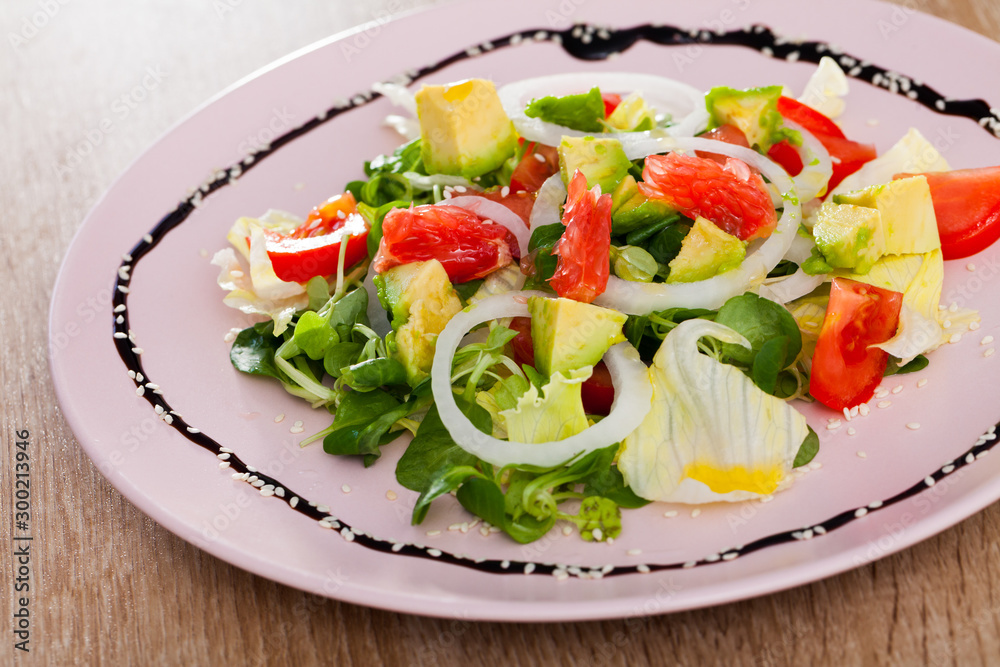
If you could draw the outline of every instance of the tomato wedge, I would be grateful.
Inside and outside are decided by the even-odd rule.
[[[622,100],[621,95],[614,93],[601,93],[602,100],[604,105],[605,114],[605,118],[610,116],[621,102]]]
[[[305,222],[286,235],[274,230],[265,229],[265,247],[276,276],[283,281],[304,283],[316,276],[332,276],[338,271],[342,240],[350,234],[344,254],[345,268],[352,266],[363,259],[367,254],[368,225],[357,212],[354,197],[349,192],[331,198],[311,211]]]
[[[382,273],[397,265],[433,259],[440,261],[454,284],[481,278],[512,261],[511,245],[518,247],[513,235],[502,225],[485,221],[475,214],[457,206],[437,205],[422,205],[390,210],[383,219],[381,244],[374,260],[375,271]]]
[[[511,175],[510,186],[511,193],[526,192],[536,192],[548,178],[559,171],[558,153],[556,148],[535,142],[532,142]]]
[[[609,251],[610,247],[612,198],[610,194],[597,195],[593,190],[588,190],[586,177],[578,169],[570,182],[562,221],[567,228],[553,249],[553,254],[558,256],[557,268],[549,282],[559,296],[589,303],[606,289],[610,271]]]
[[[832,191],[844,178],[860,169],[865,163],[874,159],[877,155],[874,145],[858,143],[847,139],[842,130],[827,116],[796,100],[786,97],[780,97],[777,103],[777,109],[783,117],[798,124],[815,136],[829,153],[833,164],[833,170],[828,185],[828,191]],[[787,170],[789,165],[773,157]]]
[[[589,414],[596,414],[605,415],[609,414],[614,398],[614,389],[610,373],[603,361],[595,365],[592,375],[581,386],[581,393],[584,409]],[[534,367],[534,355],[533,342],[531,336],[531,319],[525,317],[513,318],[508,328],[519,333],[511,342],[515,360],[519,365],[525,364]]]
[[[932,197],[941,243],[943,259],[959,259],[976,254],[1000,239],[1000,166],[935,173],[925,173]],[[897,174],[893,178],[904,178],[913,174]]]
[[[853,407],[871,399],[884,374],[889,355],[882,349],[870,346],[885,342],[896,334],[903,297],[901,293],[842,278],[835,278],[832,283],[829,303],[812,361],[810,384],[810,392],[818,401],[836,410]]]
[[[670,153],[664,156],[652,155],[646,158],[639,190],[648,198],[662,200],[689,218],[704,217],[724,231],[745,241],[768,237],[776,226],[777,216],[762,177],[742,161],[729,158],[724,166],[711,159]]]

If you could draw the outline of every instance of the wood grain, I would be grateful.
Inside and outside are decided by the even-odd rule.
[[[374,610],[309,595],[241,571],[176,538],[130,505],[107,483],[83,453],[62,418],[49,381],[46,353],[47,306],[61,258],[87,210],[142,150],[191,109],[245,75],[299,47],[403,5],[398,2],[301,0],[291,5],[223,0],[196,2],[97,0],[86,3],[6,0],[0,11],[6,41],[46,6],[53,15],[24,44],[0,46],[0,117],[4,142],[0,165],[0,227],[3,275],[0,292],[3,469],[0,534],[13,535],[10,512],[12,444],[16,430],[30,430],[35,533],[32,653],[15,655],[9,622],[3,622],[0,664],[29,661],[39,664],[245,664],[430,665],[497,664],[527,665],[784,664],[996,664],[1000,659],[1000,511],[996,504],[942,534],[904,552],[834,578],[762,598],[699,611],[641,620],[541,625],[496,624],[422,618]],[[115,123],[112,133],[69,173],[56,172],[67,151],[106,117],[115,98],[135,85],[149,66],[167,73],[147,101]],[[1000,7],[992,0],[925,0],[905,3],[995,38],[1000,34]],[[0,555],[4,616],[10,619],[13,564],[6,543]],[[405,9],[429,3],[406,1]]]

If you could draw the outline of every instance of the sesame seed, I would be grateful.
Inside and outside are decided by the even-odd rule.
[[[304,432],[304,428],[295,426],[294,426],[289,429],[289,433],[295,434],[299,434]]]
[[[841,427],[842,423],[838,420],[829,423],[826,425],[826,429],[832,431],[837,429]]]
[[[263,487],[260,491],[260,495],[264,497],[269,497],[274,496],[274,490],[272,489],[263,489]]]
[[[862,416],[867,416],[870,412],[870,408],[867,403],[863,403],[858,406],[859,410],[859,414]]]
[[[325,505],[317,505],[316,508],[319,512],[324,513],[329,513],[330,511],[330,507]]]
[[[720,554],[711,554],[705,558],[705,561],[710,563],[713,562],[720,560],[721,556]]]
[[[141,347],[132,347],[132,352],[137,355],[141,355],[144,351]]]
[[[118,291],[124,294],[128,294],[130,290],[127,286],[118,283],[117,287]]]
[[[142,237],[144,241],[148,244],[152,243],[153,242],[153,238],[150,233],[149,235],[148,233]]]
[[[686,569],[692,568],[696,566],[697,565],[697,561],[689,561],[684,563],[682,567]]]
[[[903,389],[903,385],[896,385],[891,391],[892,394],[896,394],[900,393]]]
[[[501,189],[501,197],[506,197],[509,195],[510,191],[510,187],[508,186],[503,186]]]
[[[401,543],[395,543],[391,548],[392,551],[397,553],[402,550],[405,546],[405,544]]]
[[[869,509],[877,509],[881,507],[882,507],[883,503],[881,500],[877,500],[875,501],[874,501],[868,505]]]
[[[594,528],[592,532],[593,539],[596,541],[601,541],[603,537],[603,531],[599,528]]]
[[[567,579],[569,576],[567,570],[557,569],[552,572],[552,574],[555,578],[560,581]]]
[[[265,481],[261,479],[257,479],[250,484],[256,488],[260,488],[264,486],[265,482]]]
[[[859,412],[859,406],[856,405],[850,409],[850,413],[849,413],[851,418],[858,416]]]
[[[667,518],[671,518],[675,517],[680,513],[676,510],[671,510],[664,512],[663,516]]]
[[[219,463],[219,468],[222,469],[228,468],[230,466],[230,462],[228,461],[223,461]]]
[[[343,484],[341,488],[343,493],[347,494],[351,492],[351,488],[348,484]]]
[[[636,571],[643,574],[647,574],[651,571],[648,565],[642,564],[636,566]]]
[[[980,323],[977,321],[972,321],[968,326],[969,330],[972,331],[978,330],[980,327]]]
[[[948,311],[953,313],[958,311],[958,305],[956,302],[952,302],[948,307]]]
[[[195,434],[200,433],[200,431],[198,428],[189,426],[186,430],[190,433]]]
[[[966,264],[966,269],[971,272],[975,272],[976,268],[975,264],[971,263]]]
[[[885,400],[884,401],[880,401],[877,405],[878,408],[882,409],[887,408],[891,405],[891,401]]]
[[[853,427],[849,427],[847,430],[847,434],[850,436],[854,436],[856,433],[856,429]]]
[[[304,422],[300,420],[298,420],[294,422],[293,426],[296,427],[302,427],[304,424]]]
[[[955,470],[955,466],[951,464],[945,466],[940,470],[944,474],[949,474]]]
[[[274,490],[276,496],[283,498],[285,495],[285,491],[283,487],[276,487]]]
[[[455,524],[451,524],[448,528],[449,531],[456,532],[460,530],[462,524],[460,523],[453,523]]]
[[[942,328],[947,329],[951,328],[952,324],[953,324],[951,320],[949,319],[945,319],[942,323]]]
[[[138,386],[135,392],[137,396],[143,396],[145,392],[145,388],[142,386]]]
[[[995,338],[991,335],[987,335],[980,341],[980,345],[987,345],[993,342]]]
[[[852,417],[850,408],[845,407],[844,406],[843,411],[844,416],[847,421],[850,421]],[[837,426],[841,425],[838,421]]]
[[[459,185],[454,187],[454,191],[461,193],[465,193],[468,189],[464,186]]]
[[[983,354],[984,357],[988,357],[995,353],[995,349],[993,348],[988,348]]]
[[[929,487],[933,487],[936,482],[932,476],[929,476],[924,479],[924,484]]]
[[[398,496],[396,492],[392,490],[388,490],[385,495],[388,501],[393,501],[397,500]]]
[[[958,343],[961,339],[961,334],[956,333],[956,334],[951,335],[948,340],[948,342],[954,344],[954,343]]]
[[[813,528],[814,532],[818,535],[822,535],[827,533],[826,529],[823,526],[819,525],[818,525]]]
[[[232,456],[228,453],[220,453],[216,456],[221,460],[227,460]]]
[[[345,541],[350,542],[354,541],[354,533],[349,530],[349,529],[345,527],[341,530],[341,534]],[[437,553],[440,555],[440,552]]]
[[[120,332],[115,332],[113,335],[114,338],[119,339],[125,339],[128,337],[126,333]]]
[[[430,531],[426,531],[426,535],[429,536],[436,536],[440,535],[442,531],[440,530],[428,530]]]
[[[857,455],[858,457],[863,459],[867,458],[867,456],[866,452],[858,450]]]
[[[443,554],[442,553],[439,549],[433,548],[427,550],[428,555],[429,555],[433,557],[439,557]]]
[[[567,525],[562,527],[562,532],[564,536],[568,536],[572,535],[573,531],[573,530],[572,526]]]
[[[703,511],[699,508],[696,508],[691,511],[691,517],[694,518],[698,517],[701,513]]]
[[[124,322],[124,317],[120,315],[118,316],[117,316],[115,320],[117,324],[123,324]]]
[[[510,565],[510,561],[508,560],[504,560],[500,563],[500,567],[503,569],[508,569]]]
[[[925,378],[919,380],[916,385],[919,389],[920,388],[924,386],[928,383],[928,380]]]
[[[874,393],[874,398],[879,399],[883,398],[888,395],[889,392],[886,389],[879,387]]]
[[[906,428],[912,430],[917,430],[920,428],[920,424],[916,422],[911,422],[906,424]]]
[[[631,549],[626,552],[626,555],[631,556],[638,556],[642,554],[642,550],[637,548],[635,549]]]
[[[857,509],[855,512],[855,516],[856,518],[860,518],[864,516],[868,513],[868,509],[865,507],[864,507]]]
[[[253,466],[248,465],[246,467],[249,472],[257,472],[257,469]]]
[[[281,422],[285,419],[285,415],[282,413],[273,418],[275,423],[279,423]]]
[[[524,574],[528,575],[535,571],[535,564],[533,563],[527,563],[524,568]]]
[[[299,498],[297,496],[293,496],[289,501],[289,503],[290,507],[295,508],[299,502]]]

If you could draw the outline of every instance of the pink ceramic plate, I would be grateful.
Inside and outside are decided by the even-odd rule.
[[[423,614],[518,621],[600,618],[675,611],[760,595],[835,574],[907,547],[964,519],[1000,497],[1000,456],[977,460],[994,442],[983,435],[1000,417],[1000,399],[982,388],[994,385],[997,357],[984,357],[984,338],[1000,328],[997,248],[946,266],[945,300],[981,310],[982,328],[933,353],[928,370],[885,381],[892,405],[831,432],[824,428],[829,411],[805,408],[823,441],[816,468],[771,502],[706,506],[696,518],[687,508],[656,505],[625,513],[625,531],[615,544],[593,544],[559,533],[526,547],[472,525],[466,534],[448,527],[471,520],[458,506],[441,500],[419,528],[408,523],[415,495],[397,485],[392,471],[403,445],[390,446],[374,468],[324,454],[319,446],[301,449],[290,428],[299,420],[306,435],[328,426],[329,416],[289,396],[278,385],[238,374],[229,364],[226,332],[249,321],[223,304],[208,257],[223,245],[232,220],[276,208],[302,213],[361,175],[362,161],[394,147],[398,139],[380,124],[390,105],[365,93],[373,83],[438,64],[422,81],[444,82],[475,75],[503,82],[543,74],[584,70],[652,72],[699,86],[787,84],[800,90],[822,52],[839,57],[853,78],[843,127],[852,139],[875,143],[882,153],[913,125],[936,144],[955,168],[998,164],[1000,142],[989,132],[988,105],[956,102],[996,94],[1000,46],[955,26],[893,6],[860,1],[817,4],[804,12],[801,2],[589,3],[522,1],[448,6],[334,38],[261,73],[208,104],[168,133],[128,170],[86,219],[62,267],[51,308],[51,372],[68,421],[97,467],[124,495],[169,530],[235,565],[292,586],[361,604]],[[269,497],[232,475],[246,464],[285,493]],[[308,501],[324,506],[354,531],[323,528]],[[235,168],[247,153],[300,126],[245,167]],[[552,576],[552,564],[579,566],[590,578]],[[197,444],[215,442],[234,452],[225,462]],[[210,191],[188,216],[185,202],[202,184]],[[141,383],[129,376],[123,360],[142,359]],[[128,286],[126,319],[116,325],[114,309],[126,299],[117,285]],[[620,49],[636,42],[612,60],[574,58]],[[577,22],[613,27],[607,31],[572,30]],[[176,411],[170,425],[152,404]],[[410,545],[395,553],[379,538]],[[910,86],[876,68],[906,74]],[[135,341],[111,337],[128,326]],[[648,23],[678,26],[621,31]]]

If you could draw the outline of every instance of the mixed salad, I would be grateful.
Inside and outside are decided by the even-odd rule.
[[[621,511],[656,501],[696,504],[766,497],[784,489],[819,449],[819,440],[795,405],[815,400],[838,412],[858,414],[886,375],[922,369],[930,351],[978,323],[976,312],[940,307],[944,260],[974,255],[1000,237],[1000,167],[952,171],[938,151],[913,128],[880,157],[873,146],[849,140],[834,120],[843,112],[848,80],[833,60],[826,58],[799,97],[783,86],[702,91],[658,76],[603,73],[542,77],[500,87],[480,78],[410,90],[386,84],[379,90],[410,114],[388,117],[407,142],[364,164],[364,176],[301,218],[279,211],[237,220],[215,259],[226,304],[265,318],[236,335],[230,355],[237,370],[278,380],[288,392],[334,415],[330,427],[309,437],[331,455],[360,457],[365,466],[378,465],[382,448],[409,431],[396,467],[397,481],[418,494],[412,522],[423,522],[432,503],[450,493],[469,511],[523,544],[540,538],[560,520],[575,523],[584,540],[610,540],[621,532]]]

